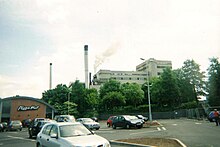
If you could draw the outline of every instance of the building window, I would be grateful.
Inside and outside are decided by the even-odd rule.
[[[131,80],[131,78],[128,79]]]
[[[137,78],[137,80],[140,80],[140,78]]]

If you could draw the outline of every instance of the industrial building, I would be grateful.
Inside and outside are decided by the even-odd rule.
[[[150,60],[146,60],[142,63],[136,66],[136,71],[119,71],[103,70],[99,70],[93,77],[93,85],[97,85],[95,86],[90,86],[93,87],[98,87],[98,85],[101,85],[106,82],[110,79],[114,79],[122,83],[133,83],[144,84],[147,80],[147,76],[149,76],[149,78],[156,77],[160,76],[164,69],[168,67],[172,69],[172,62],[170,61],[160,60],[156,60],[153,58],[148,59]]]
[[[171,61],[163,60],[157,60],[153,58],[149,58],[151,59],[146,60],[142,63],[136,66],[136,71],[144,71],[149,74],[149,78],[153,77],[157,77],[161,75],[161,74],[165,68],[171,68],[172,70],[172,63]]]
[[[122,83],[134,83],[143,84],[146,80],[147,75],[145,71],[119,71],[103,70],[99,70],[95,75],[93,78],[93,84],[96,85],[100,85],[106,82],[110,79],[113,79],[118,81]]]

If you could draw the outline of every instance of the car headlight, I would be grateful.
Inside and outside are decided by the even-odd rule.
[[[107,142],[106,144],[105,142],[105,147],[111,147],[109,142]]]

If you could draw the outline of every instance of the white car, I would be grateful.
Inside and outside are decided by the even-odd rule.
[[[89,129],[93,130],[94,129],[99,130],[100,128],[100,124],[97,122],[96,122],[90,118],[79,118],[78,117],[77,122],[83,123],[82,124]]]
[[[105,147],[110,147],[110,145],[109,141],[104,138],[100,136],[96,135],[85,127],[85,126],[80,123],[76,122],[74,123],[68,122],[64,122],[62,123],[49,123],[43,126],[43,127],[39,133],[38,133],[36,141],[36,146],[39,147],[44,147],[42,146],[49,147],[79,147],[92,146],[96,147],[100,146]]]

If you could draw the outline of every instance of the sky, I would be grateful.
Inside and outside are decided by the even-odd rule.
[[[50,71],[49,64],[52,63],[52,88],[54,88],[59,84],[64,84],[68,85],[76,80],[85,81],[84,66],[84,45],[88,45],[89,72],[93,74],[101,69],[128,71],[135,71],[137,65],[143,62],[140,58],[148,59],[153,58],[160,60],[168,60],[172,61],[173,69],[181,68],[187,59],[192,59],[200,65],[201,71],[205,71],[208,67],[210,63],[209,58],[220,56],[220,0],[130,0],[0,0],[0,97],[3,98],[18,95],[41,98],[43,92],[49,89],[49,79]]]

